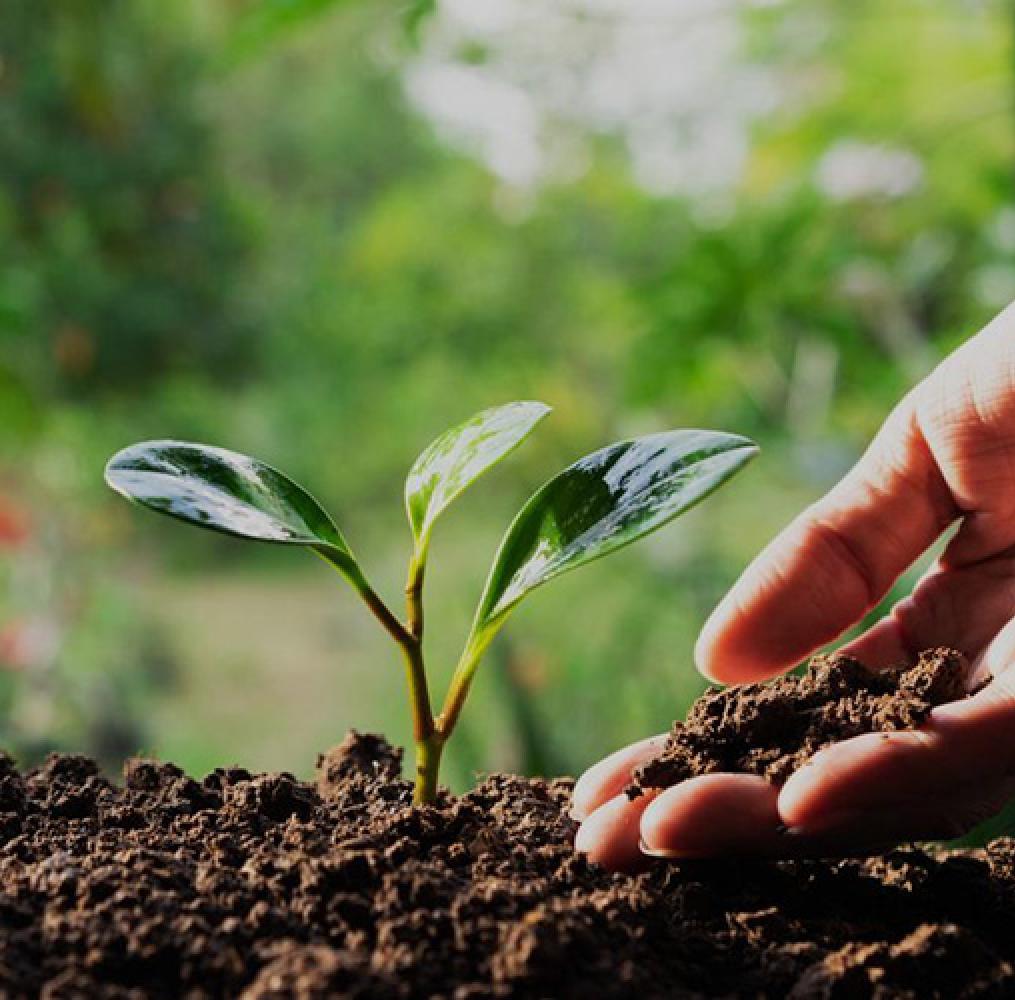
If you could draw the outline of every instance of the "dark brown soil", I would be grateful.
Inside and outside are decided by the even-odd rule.
[[[1015,841],[1004,838],[979,851],[934,853],[912,848],[865,860],[766,863],[735,861],[663,864],[640,876],[610,875],[573,854],[574,824],[566,817],[571,784],[494,775],[459,800],[443,797],[434,808],[413,809],[398,754],[377,737],[353,735],[321,761],[317,786],[282,775],[252,775],[239,768],[217,770],[199,783],[171,765],[143,759],[127,763],[123,789],[107,783],[87,758],[59,755],[25,776],[0,757],[0,997],[378,997],[419,998],[764,996],[771,997],[999,997],[1015,995]],[[913,678],[912,705],[893,718],[915,723],[938,688]],[[691,717],[713,717],[703,705],[724,704],[712,694]],[[873,726],[890,718],[856,709]],[[754,766],[765,771],[778,759],[766,757]]]
[[[638,795],[641,789],[668,787],[694,776],[719,772],[745,772],[764,776],[778,785],[820,748],[860,734],[918,728],[934,706],[966,697],[968,666],[960,653],[944,648],[924,651],[914,666],[874,671],[852,657],[839,654],[815,657],[801,676],[790,675],[767,683],[709,690],[692,705],[685,722],[675,722],[662,754],[637,769],[629,794]]]

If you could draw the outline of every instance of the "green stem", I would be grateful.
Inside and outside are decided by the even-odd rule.
[[[413,802],[418,805],[432,803],[436,797],[439,768],[444,742],[435,731],[428,739],[416,742],[416,773]]]
[[[473,632],[470,636],[451,680],[442,710],[438,718],[436,727],[441,739],[446,742],[455,727],[467,697],[480,660],[499,628],[498,624],[492,627],[488,626],[479,633]]]
[[[327,548],[321,547],[313,550],[336,569],[354,588],[380,623],[398,644],[404,647],[412,640],[412,636],[406,628],[391,611],[369,583],[357,564],[343,553],[336,553]]]
[[[433,738],[435,730],[421,643],[411,637],[402,647],[406,663],[406,671],[412,709],[415,741],[418,745]]]
[[[409,632],[418,640],[422,639],[424,627],[424,613],[422,596],[426,558],[426,551],[416,551],[410,561],[405,591],[406,595],[408,627]]]
[[[410,624],[408,628],[394,615],[366,579],[358,565],[326,549],[317,549],[318,554],[336,568],[351,584],[378,620],[402,650],[405,661],[417,755],[414,801],[418,803],[431,803],[436,795],[438,770],[443,742],[435,727],[423,655],[421,604],[420,598],[418,618],[410,608]],[[422,568],[419,572],[420,589],[422,582]]]
[[[430,804],[436,799],[439,768],[443,744],[434,724],[427,685],[422,646],[424,627],[423,588],[426,559],[426,545],[415,550],[409,564],[406,586],[407,628],[413,642],[407,648],[410,694],[413,700],[413,712],[416,725],[416,770],[414,792],[414,804]]]

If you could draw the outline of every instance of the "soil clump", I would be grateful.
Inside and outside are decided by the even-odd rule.
[[[760,775],[779,785],[820,748],[861,734],[915,729],[924,722],[935,706],[966,697],[968,666],[961,654],[947,648],[925,650],[914,665],[874,671],[850,655],[834,654],[815,657],[801,675],[791,674],[765,683],[710,689],[693,704],[685,721],[675,721],[663,752],[637,769],[629,794],[638,795],[641,789],[668,787],[695,776],[721,772],[743,772]]]

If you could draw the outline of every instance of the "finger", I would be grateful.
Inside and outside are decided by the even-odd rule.
[[[835,822],[847,822],[850,817],[905,803],[907,809],[917,809],[965,796],[971,788],[995,787],[1015,775],[1015,672],[1009,671],[972,697],[935,708],[922,730],[862,735],[824,749],[790,777],[779,794],[778,807],[783,821],[792,828],[813,832]]]
[[[972,697],[938,706],[933,709],[925,728],[937,736],[945,753],[965,769],[963,773],[981,776],[995,775],[1007,778],[1015,775],[1015,670],[1010,666],[1011,658],[1002,666],[997,660],[998,653],[1013,643],[1013,628],[1008,627],[997,637],[996,646],[989,648],[985,658],[995,677]]]
[[[645,809],[641,821],[641,850],[651,857],[681,860],[726,856],[783,858],[822,857],[868,854],[895,843],[894,832],[873,821],[861,826],[836,826],[812,832],[787,828],[777,808],[779,789],[759,776],[723,773],[694,778],[664,791]]]
[[[884,595],[896,579],[959,514],[919,427],[912,394],[894,411],[861,460],[836,488],[792,523],[751,565],[706,623],[695,650],[699,669],[709,678],[728,684],[756,680],[781,672],[836,637],[870,610]]]
[[[725,773],[695,777],[662,791],[643,812],[640,825],[641,849],[650,856],[670,858],[700,858],[727,855],[756,855],[785,854],[789,849],[777,806],[778,790],[766,780],[755,775]]]
[[[640,838],[639,826],[642,815],[653,799],[651,792],[631,800],[624,794],[617,795],[591,813],[582,823],[577,832],[575,840],[576,851],[587,856],[589,860],[600,864],[612,871],[635,873],[648,867],[649,861],[639,848]]]
[[[669,734],[661,734],[640,741],[620,749],[588,769],[576,782],[572,795],[571,818],[581,821],[602,805],[619,794],[631,782],[633,768],[657,755],[664,747]]]
[[[997,678],[1001,687],[1012,687],[1011,677],[1002,681],[1001,677],[1015,664],[1015,613],[1011,620],[997,633],[978,658],[973,661],[972,683]]]
[[[893,612],[878,621],[856,638],[842,645],[838,651],[854,657],[872,669],[882,669],[910,662],[914,654],[909,641],[903,634]]]
[[[933,795],[901,798],[896,800],[869,804],[865,807],[829,813],[807,827],[789,828],[789,834],[801,844],[796,856],[859,855],[882,851],[905,841],[947,840],[964,835],[980,823],[997,814],[1010,801],[1015,790],[1013,779],[993,779],[988,782],[959,790],[951,789]]]
[[[921,404],[920,421],[957,504],[967,515],[942,557],[945,566],[973,564],[1015,544],[1015,496],[1011,488],[1015,465],[1015,392],[1015,304],[1008,306],[978,334],[947,358],[928,382]]]
[[[863,634],[843,647],[843,651],[855,656],[870,666],[879,667],[895,665],[912,659],[923,649],[948,646],[962,652],[971,663],[977,661],[994,641],[998,634],[1015,616],[1015,556],[1009,551],[977,564],[960,568],[943,568],[939,563],[932,566],[916,586],[912,594],[894,606],[891,612]]]
[[[949,840],[967,834],[979,824],[996,815],[1012,797],[1013,785],[1002,785],[979,788],[965,794],[939,798],[929,802],[902,801],[852,814],[841,814],[831,818],[821,829],[813,832],[793,831],[810,849],[796,856],[822,857],[837,856],[859,856],[883,852],[901,843]]]
[[[816,754],[787,780],[779,795],[778,812],[787,826],[801,833],[814,834],[852,823],[854,818],[906,801],[919,802],[927,796],[931,788],[951,788],[956,784],[953,762],[946,759],[934,742],[940,740],[928,733],[915,732],[865,734],[824,749]],[[934,762],[944,763],[948,770],[944,773],[934,773]]]

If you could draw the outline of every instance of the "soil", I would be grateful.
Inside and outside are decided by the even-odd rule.
[[[960,653],[944,648],[925,650],[913,665],[874,671],[853,657],[837,654],[815,657],[802,675],[789,675],[767,683],[709,690],[692,705],[685,721],[676,721],[661,755],[637,768],[629,794],[637,795],[645,788],[665,788],[694,776],[719,772],[743,772],[760,775],[779,785],[821,747],[866,733],[914,729],[924,722],[934,706],[966,697],[968,665]]]
[[[984,849],[946,852],[909,847],[871,858],[835,861],[662,863],[638,876],[612,875],[573,854],[574,823],[567,816],[571,783],[494,775],[457,800],[444,794],[434,807],[412,808],[399,753],[375,736],[353,734],[320,760],[316,785],[282,774],[254,775],[240,768],[221,769],[196,782],[171,764],[137,758],[127,763],[122,787],[109,783],[87,757],[55,756],[26,775],[0,757],[0,997],[287,997],[411,998],[764,996],[769,997],[1000,997],[1015,995],[1015,840],[999,839]],[[936,698],[956,693],[953,665],[891,678],[892,689],[846,662],[821,661],[807,679],[735,696],[707,695],[676,735],[679,746],[688,731],[726,733],[748,726],[760,755],[717,739],[702,759],[709,768],[719,759],[777,775],[787,754],[799,754],[780,733],[789,724],[811,749],[823,739],[815,717],[834,727],[914,725]],[[752,696],[758,706],[781,700],[805,709],[808,725],[768,707],[748,712]],[[935,663],[961,663],[936,653]]]

